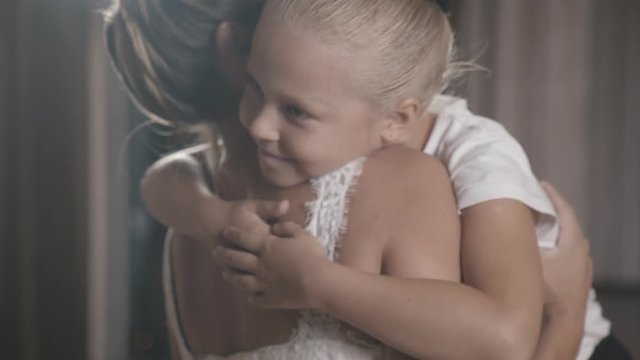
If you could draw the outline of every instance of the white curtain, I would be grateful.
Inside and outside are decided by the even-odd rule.
[[[477,58],[476,62],[488,68],[491,73],[479,72],[470,75],[455,88],[457,92],[468,97],[473,110],[502,122],[526,148],[537,176],[554,183],[573,203],[591,242],[596,281],[635,287],[640,284],[640,127],[640,2],[635,0],[457,0],[452,2],[460,52],[463,59]]]

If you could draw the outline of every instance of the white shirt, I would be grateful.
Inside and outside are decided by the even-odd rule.
[[[456,195],[459,210],[493,199],[506,198],[518,200],[533,210],[536,215],[536,233],[539,247],[550,248],[555,247],[559,232],[557,217],[552,204],[533,173],[526,155],[519,143],[498,122],[470,113],[465,100],[449,96],[442,95],[435,98],[429,110],[438,115],[431,134],[423,151],[437,158],[448,168]],[[577,360],[587,360],[591,355],[595,347],[610,331],[610,322],[602,316],[602,308],[595,298],[595,293],[592,288],[588,301],[583,338]]]

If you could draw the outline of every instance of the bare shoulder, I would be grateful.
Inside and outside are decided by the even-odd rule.
[[[402,146],[390,146],[377,151],[368,158],[365,164],[361,181],[362,191],[367,192],[369,186],[376,188],[400,186],[403,188],[422,193],[426,191],[437,193],[443,188],[450,187],[450,179],[446,167],[434,157],[417,150]]]
[[[459,227],[457,210],[451,184],[446,169],[438,160],[423,153],[404,147],[397,146],[383,149],[371,155],[367,160],[352,197],[348,226],[340,258],[352,260],[366,252],[371,260],[367,265],[368,269],[396,276],[433,278],[457,280],[459,268],[457,260],[459,253]],[[359,244],[359,252],[351,251],[353,244]]]
[[[372,154],[365,162],[354,196],[353,209],[367,213],[371,211],[385,211],[385,222],[394,223],[396,218],[406,219],[406,214],[416,212],[420,213],[446,204],[455,208],[455,202],[450,178],[444,165],[437,159],[419,151],[402,146],[392,146],[380,150]]]

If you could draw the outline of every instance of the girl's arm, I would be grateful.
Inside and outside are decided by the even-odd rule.
[[[208,239],[212,237],[211,232],[202,224],[213,224],[216,215],[212,213],[213,209],[219,209],[215,201],[222,201],[211,193],[206,186],[203,179],[200,166],[193,157],[183,154],[170,158],[166,158],[157,163],[149,170],[142,186],[143,196],[152,214],[162,222],[199,239]],[[286,259],[309,259],[306,255],[317,246],[317,241],[313,238],[310,242],[295,241],[296,247],[283,247],[275,248],[272,254],[277,260],[264,268],[274,272],[280,266],[284,271],[279,278],[274,274],[273,284],[280,283],[290,292],[280,298],[273,298],[270,306],[284,307],[288,304],[305,305],[318,299],[300,299],[308,286],[294,286],[296,281],[306,285],[310,277],[302,274],[315,274],[318,267],[311,260],[290,263],[286,263]],[[558,311],[548,311],[549,307],[545,304],[545,320],[537,350],[538,358],[543,359],[543,354],[564,353],[568,344],[579,344],[584,313],[573,315]],[[388,287],[421,287],[420,281],[374,276],[360,273],[363,277],[375,280],[369,284],[375,292],[376,284],[380,285],[379,298],[382,305],[384,299],[393,296],[384,290]],[[555,302],[569,305],[560,308],[579,310],[586,300],[586,296],[580,300],[559,292]],[[423,342],[423,337],[415,336],[406,340],[405,346],[397,346],[409,353],[415,352]],[[558,254],[563,260],[559,263],[566,264],[571,263],[578,256],[571,252],[565,251]],[[409,315],[424,311],[427,305],[412,303],[407,306]],[[562,224],[568,223],[568,227],[580,229],[573,218],[566,218],[558,207]],[[563,231],[561,235],[560,244],[567,243],[572,244],[576,242],[571,233]],[[565,274],[564,270],[553,270],[544,274],[552,277]],[[571,282],[568,289],[575,288],[580,282]],[[304,231],[297,233],[297,241],[305,235]],[[567,326],[578,331],[568,332],[564,330]],[[576,273],[577,280],[585,278],[582,274]],[[260,259],[264,265],[269,257],[264,257]],[[388,317],[394,317],[394,312],[389,312]],[[558,360],[572,356],[559,356]],[[298,274],[293,278],[284,275]],[[284,251],[288,251],[294,255],[289,256]],[[367,331],[366,325],[363,330]]]
[[[259,239],[234,236],[235,245],[254,251],[254,256],[225,255],[225,249],[217,252],[222,263],[254,274],[256,278],[249,280],[245,273],[241,278],[247,291],[261,291],[261,295],[253,298],[253,303],[263,307],[312,307],[328,313],[366,332],[393,347],[418,358],[481,359],[531,359],[536,345],[542,316],[542,297],[541,272],[531,212],[521,203],[510,200],[494,200],[467,209],[462,215],[462,276],[467,285],[445,280],[414,279],[377,275],[326,261],[318,251],[303,253],[304,249],[314,247],[311,236],[289,224],[286,232],[275,229],[282,238],[271,236],[263,243]],[[428,172],[441,171],[450,194],[449,178],[443,169],[430,168],[422,172],[418,163],[399,168],[396,161],[379,162],[379,176],[370,172],[370,179],[392,181],[367,192],[364,174],[358,189],[369,200],[365,202],[354,200],[349,221],[369,225],[356,227],[362,230],[348,235],[366,241],[377,241],[380,235],[396,232],[415,241],[438,242],[438,238],[421,238],[410,232],[420,228],[418,221],[440,229],[437,218],[414,218],[411,231],[391,226],[385,230],[387,216],[400,212],[409,216],[419,215],[418,208],[384,208],[391,201],[416,205],[414,188],[406,180],[413,179],[419,186],[433,181]],[[423,258],[431,274],[446,271],[432,277],[449,279],[446,264],[450,262],[446,252],[440,253],[435,248],[431,254],[417,253],[408,255]],[[400,266],[404,254],[385,266]],[[439,209],[430,208],[426,213],[437,214]],[[243,235],[235,231],[232,235]]]
[[[205,183],[202,167],[193,154],[201,149],[194,148],[165,156],[154,163],[147,171],[141,183],[141,197],[151,215],[157,220],[164,224],[190,236],[201,239],[211,235],[210,228],[216,229],[223,221],[224,211],[209,211],[208,221],[203,223],[201,213],[204,209],[224,209],[227,204],[211,192]],[[213,225],[208,229],[207,224]]]
[[[197,152],[207,149],[200,146],[175,153],[164,157],[154,163],[146,173],[141,183],[141,196],[148,210],[153,217],[165,225],[200,241],[210,248],[214,246],[216,240],[222,228],[232,225],[267,227],[262,219],[278,218],[286,212],[286,205],[280,202],[266,201],[224,201],[210,191],[204,180],[203,168],[197,159],[193,155]]]

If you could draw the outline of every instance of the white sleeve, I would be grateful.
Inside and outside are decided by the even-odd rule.
[[[536,212],[536,230],[539,246],[544,247],[555,247],[558,234],[557,218],[553,206],[532,171],[527,156],[518,142],[499,124],[491,120],[467,113],[470,119],[450,119],[440,130],[440,140],[436,156],[442,160],[449,170],[457,197],[458,205],[460,210],[485,201],[502,198],[514,199],[522,202]]]

